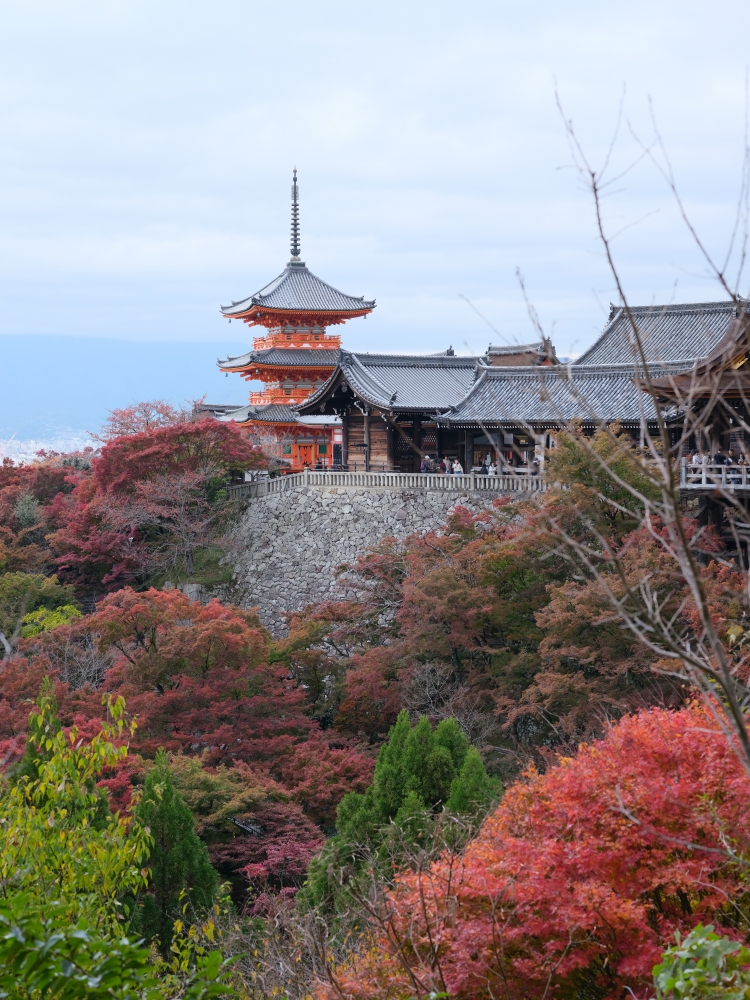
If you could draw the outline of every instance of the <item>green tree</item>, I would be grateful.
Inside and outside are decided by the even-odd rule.
[[[434,847],[435,837],[446,837],[446,820],[452,817],[473,820],[480,819],[500,796],[499,783],[488,776],[478,751],[472,747],[455,719],[444,719],[433,729],[429,719],[423,716],[412,728],[407,710],[402,710],[390,730],[388,740],[381,748],[371,784],[364,794],[348,793],[340,803],[337,814],[337,832],[310,865],[307,881],[299,895],[300,906],[338,909],[348,901],[347,885],[368,874],[373,864],[383,875],[394,863],[408,863],[408,853],[414,849]],[[471,823],[464,822],[460,830],[471,829]]]
[[[142,798],[136,809],[136,817],[140,824],[149,830],[153,843],[150,859],[151,877],[134,919],[139,930],[147,939],[156,941],[164,958],[169,955],[175,922],[180,916],[185,903],[197,912],[205,911],[211,906],[217,893],[219,881],[217,873],[210,863],[206,845],[197,837],[193,815],[174,785],[167,754],[161,749],[146,779]]]
[[[446,810],[452,813],[463,814],[471,814],[486,807],[497,795],[496,783],[487,775],[483,762],[476,748],[469,747],[459,774],[451,783],[449,796],[446,805]]]
[[[57,577],[21,572],[13,572],[0,575],[0,631],[9,643],[20,633],[25,617],[43,609],[53,612],[59,609],[64,609],[68,619],[74,611],[77,615],[72,587],[59,584]]]
[[[204,1000],[233,993],[227,963],[216,948],[217,930],[212,919],[188,928],[178,919],[170,961],[159,960],[128,936],[130,925],[128,902],[147,886],[147,864],[151,835],[131,814],[112,814],[96,783],[103,770],[116,768],[126,758],[123,699],[108,702],[108,716],[114,721],[91,739],[82,738],[74,726],[67,732],[60,727],[51,686],[46,685],[30,718],[26,770],[12,781],[0,777],[0,828],[4,837],[0,861],[0,996],[13,1000],[43,997],[52,1000]]]
[[[51,762],[55,753],[59,753],[59,744],[54,738],[59,736],[62,728],[58,714],[58,704],[50,677],[45,675],[36,704],[39,711],[32,712],[28,722],[25,752],[20,761],[9,769],[8,776],[12,784],[39,782],[45,766]],[[110,819],[110,807],[107,792],[96,785],[96,777],[92,772],[84,780],[88,795],[83,821],[91,824],[95,831],[107,830]]]
[[[42,692],[38,709],[31,713],[29,728],[28,768],[18,781],[6,783],[0,793],[0,828],[3,832],[3,849],[0,853],[0,879],[5,897],[25,893],[28,907],[39,913],[49,911],[53,904],[61,922],[74,926],[82,919],[95,934],[120,934],[127,923],[126,896],[134,897],[145,883],[150,835],[130,818],[102,810],[102,794],[95,784],[103,768],[115,768],[127,754],[126,747],[113,743],[123,741],[123,699],[108,702],[109,716],[115,721],[90,740],[81,739],[75,726],[67,732],[61,731],[54,710],[54,700],[48,689]]]
[[[676,944],[665,950],[662,957],[662,962],[654,967],[653,974],[658,1000],[720,1000],[746,1000],[750,993],[750,950],[741,942],[717,935],[711,925],[703,926],[699,924],[686,937],[681,938],[679,931],[675,932]]]
[[[10,1000],[26,1000],[43,997],[47,1000],[187,1000],[204,1000],[237,995],[230,982],[229,961],[223,961],[220,951],[202,948],[191,957],[188,967],[177,974],[169,967],[154,963],[149,949],[126,937],[103,935],[82,918],[74,924],[60,913],[53,899],[40,913],[28,896],[21,894],[0,900],[0,995]]]
[[[54,747],[49,738],[60,733],[61,726],[58,714],[57,700],[49,676],[45,676],[36,704],[39,711],[31,713],[28,724],[25,753],[19,762],[10,770],[9,777],[14,784],[24,780],[31,782],[39,780],[40,766],[51,759]]]
[[[577,434],[564,432],[557,435],[557,447],[549,452],[546,473],[549,480],[567,484],[571,488],[563,496],[600,530],[619,538],[639,525],[644,506],[634,498],[633,489],[652,501],[661,495],[659,489],[644,471],[641,458],[632,440],[616,423],[605,430],[599,430],[585,444]]]
[[[67,604],[51,610],[47,608],[40,608],[35,611],[25,615],[22,620],[21,637],[26,638],[32,637],[44,632],[49,632],[61,625],[69,624],[73,620],[83,617],[80,611],[75,605]]]

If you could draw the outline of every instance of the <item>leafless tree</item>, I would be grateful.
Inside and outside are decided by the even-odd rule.
[[[749,148],[746,135],[740,195],[726,259],[716,262],[689,218],[658,131],[651,143],[640,143],[639,158],[653,164],[667,183],[693,243],[722,292],[735,303],[736,319],[723,339],[704,361],[680,370],[661,361],[638,312],[632,308],[616,259],[604,209],[605,198],[622,177],[610,171],[611,149],[600,170],[592,166],[569,119],[562,114],[573,162],[591,197],[598,237],[627,320],[632,351],[633,376],[642,391],[639,442],[626,442],[617,427],[600,425],[599,432],[608,438],[606,455],[579,422],[559,419],[559,426],[619,490],[617,502],[601,494],[600,503],[618,508],[640,526],[642,536],[654,544],[672,570],[672,583],[666,590],[645,567],[634,576],[627,545],[618,547],[601,527],[589,521],[583,534],[572,531],[562,518],[551,512],[548,521],[551,539],[606,596],[615,617],[652,652],[658,669],[692,685],[704,698],[750,772],[750,742],[746,714],[750,701],[746,653],[748,594],[747,542],[750,537],[749,492],[741,487],[747,476],[739,465],[731,471],[704,461],[699,470],[685,464],[691,444],[708,451],[720,426],[729,424],[749,435],[750,362],[746,361],[750,347],[749,303],[738,292],[747,255]],[[735,626],[720,629],[706,582],[707,530],[698,525],[688,498],[698,476],[704,482],[704,495],[736,544],[729,564],[742,580],[731,596],[735,603]],[[634,466],[637,475],[622,475],[621,459]],[[733,280],[728,273],[733,261],[738,266]],[[578,399],[585,412],[587,399]]]
[[[434,720],[455,718],[468,740],[481,749],[490,748],[497,740],[500,728],[497,718],[489,711],[480,694],[470,689],[457,678],[452,664],[439,661],[431,661],[424,663],[416,663],[411,669],[408,682],[403,691],[404,706],[414,718],[425,715]]]

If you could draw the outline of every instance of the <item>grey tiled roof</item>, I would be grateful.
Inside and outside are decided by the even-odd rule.
[[[477,358],[443,354],[437,355],[392,355],[357,353],[341,350],[339,366],[328,381],[300,406],[300,412],[314,412],[317,403],[340,373],[361,399],[375,406],[397,412],[420,411],[438,411],[453,405],[465,396],[472,384],[476,373]]]
[[[201,402],[194,404],[193,411],[193,415],[207,414],[218,418],[220,416],[238,409],[240,405],[236,403],[230,404],[214,404]]]
[[[279,276],[259,291],[243,300],[221,307],[222,314],[229,317],[243,313],[255,306],[282,311],[319,312],[358,312],[375,308],[375,301],[348,295],[327,284],[312,273],[304,264],[291,262]]]
[[[649,362],[690,361],[706,357],[720,341],[736,318],[736,308],[732,301],[640,307],[630,307]],[[608,322],[598,341],[577,360],[574,365],[624,364],[635,360],[635,350],[632,340],[632,327],[623,307],[613,307]]]
[[[525,353],[542,353],[546,350],[544,342],[536,342],[538,343],[517,345],[513,344],[509,345],[496,345],[490,344],[487,350],[488,354],[496,355],[500,356],[505,355],[513,355]]]
[[[454,424],[528,424],[552,426],[575,419],[594,425],[615,421],[639,424],[642,415],[653,421],[656,415],[653,399],[637,387],[634,378],[634,365],[570,365],[550,367],[484,368],[474,387],[457,406],[441,415],[440,422]],[[653,377],[663,376],[669,370],[685,370],[685,363],[667,366],[649,366]]]
[[[273,347],[256,351],[251,351],[243,355],[235,357],[228,357],[225,361],[217,360],[218,367],[244,367],[252,364],[281,366],[288,367],[335,367],[339,360],[339,351],[335,349],[321,349],[309,348],[286,349]]]
[[[268,404],[266,405],[246,405],[219,417],[220,421],[241,423],[250,419],[265,422],[294,423],[298,420],[298,415],[295,409],[288,405],[280,404]]]

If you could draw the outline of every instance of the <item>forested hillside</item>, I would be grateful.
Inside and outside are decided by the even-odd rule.
[[[287,637],[273,640],[253,612],[225,601],[193,602],[177,586],[194,581],[230,594],[226,555],[239,503],[226,499],[232,470],[265,467],[266,461],[232,424],[191,420],[161,404],[145,404],[114,414],[96,453],[40,456],[33,465],[0,467],[0,752],[4,766],[0,817],[14,847],[4,855],[4,885],[11,887],[0,920],[39,939],[77,916],[106,948],[121,948],[139,977],[161,968],[166,996],[201,988],[256,997],[532,996],[617,996],[653,992],[652,967],[679,932],[712,922],[733,940],[745,941],[748,775],[718,712],[614,611],[646,578],[662,614],[689,636],[702,628],[698,612],[662,542],[663,525],[645,524],[622,494],[624,480],[649,495],[629,444],[619,439],[614,476],[571,436],[550,459],[553,476],[569,486],[533,502],[498,501],[478,517],[458,508],[441,531],[397,543],[387,538],[349,570],[357,597],[316,606],[290,617]],[[713,622],[739,677],[745,675],[746,578],[715,535],[686,516]],[[586,550],[595,570],[585,571],[559,539],[558,529]],[[610,460],[613,436],[603,433],[591,443],[595,453]],[[58,835],[65,866],[44,854]],[[57,959],[62,969],[75,942],[63,939]],[[699,929],[705,953],[725,947]],[[724,948],[721,970],[742,965]],[[90,873],[75,870],[81,855],[93,858]],[[32,961],[2,953],[0,962]]]

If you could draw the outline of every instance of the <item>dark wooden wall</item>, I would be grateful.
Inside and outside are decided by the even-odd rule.
[[[379,413],[370,413],[369,419],[370,435],[370,466],[379,470],[392,468],[389,439],[391,433],[387,424]],[[356,464],[359,469],[364,468],[365,452],[363,447],[365,434],[364,429],[365,419],[363,414],[356,408],[344,418],[348,448],[347,464],[352,467]]]

